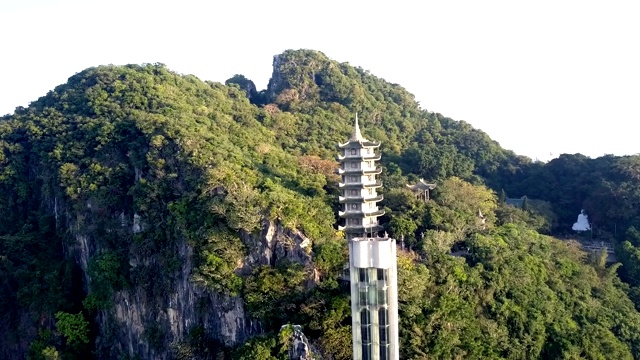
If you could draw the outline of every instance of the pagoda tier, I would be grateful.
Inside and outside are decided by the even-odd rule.
[[[374,181],[376,182],[366,183],[339,183],[339,188],[342,189],[354,189],[373,188],[378,188],[382,187],[382,183],[379,181]]]
[[[365,234],[376,233],[381,231],[384,230],[384,227],[378,224],[374,224],[372,225],[363,226],[365,225],[359,225],[351,226],[353,225],[345,226],[338,226],[338,230],[343,231],[350,233],[360,234],[364,235]]]
[[[349,161],[361,162],[362,161],[378,161],[381,159],[381,155],[373,153],[373,151],[372,150],[370,154],[360,155],[344,155],[346,156],[340,155],[336,156],[336,160],[340,162]]]
[[[385,214],[385,211],[381,209],[376,209],[378,210],[364,211],[339,211],[338,213],[341,218],[350,218],[371,217],[377,217],[381,216]]]
[[[358,142],[359,143],[361,147],[367,147],[376,148],[380,147],[380,143],[378,142],[374,142],[366,140]],[[350,140],[350,141],[347,142],[342,144],[338,144],[337,147],[340,149],[344,149],[353,148],[354,146],[354,142]]]
[[[381,168],[373,168],[371,169],[338,169],[335,173],[342,175],[378,175],[382,172]]]
[[[384,199],[383,195],[376,195],[372,197],[363,197],[361,196],[357,197],[343,196],[339,196],[339,204],[352,203],[377,202],[381,201]]]

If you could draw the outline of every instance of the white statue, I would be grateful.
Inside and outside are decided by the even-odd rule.
[[[584,214],[584,210],[581,210],[581,212],[578,216],[576,223],[573,224],[572,229],[572,230],[577,231],[586,231],[591,230],[591,228],[588,219],[588,215]]]

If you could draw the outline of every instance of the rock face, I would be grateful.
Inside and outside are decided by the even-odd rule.
[[[96,342],[98,358],[114,359],[126,356],[141,359],[170,359],[175,357],[177,351],[186,345],[190,333],[197,330],[222,348],[235,346],[242,343],[249,337],[261,331],[259,322],[247,316],[242,298],[218,293],[190,281],[193,269],[193,249],[183,240],[178,245],[177,253],[181,263],[170,284],[164,287],[164,291],[149,291],[149,285],[143,282],[135,283],[131,287],[116,292],[113,296],[113,306],[98,313],[96,320],[99,333]],[[241,234],[244,242],[251,251],[246,257],[240,272],[248,275],[256,267],[262,265],[272,265],[283,259],[304,264],[311,263],[311,241],[299,232],[290,230],[273,221],[263,220],[260,235]],[[75,244],[69,248],[69,253],[80,265],[85,275],[85,281],[90,284],[92,280],[88,275],[88,265],[91,258],[101,252],[91,233],[81,231],[87,227],[70,224],[74,232]],[[134,214],[128,221],[124,215],[116,219],[121,232],[135,233],[145,228],[144,220]],[[142,256],[130,251],[129,265],[132,272],[147,267],[155,261],[154,256]],[[148,281],[153,282],[152,276]]]
[[[284,89],[286,85],[285,80],[283,74],[279,70],[281,66],[282,60],[282,55],[275,55],[273,58],[273,65],[272,63],[273,72],[268,84],[266,94],[267,102],[274,102],[279,92]]]
[[[285,325],[280,329],[281,334],[288,331],[293,331],[289,339],[289,343],[288,358],[291,360],[321,360],[313,351],[306,337],[303,333],[300,325]]]
[[[246,233],[242,233],[243,242],[251,248],[259,249],[259,251],[254,251],[247,256],[244,266],[245,273],[249,272],[254,268],[261,265],[276,265],[278,260],[285,259],[305,265],[310,264],[312,260],[311,249],[312,243],[310,239],[300,232],[284,228],[283,226],[273,221],[263,220],[261,233],[258,238]]]
[[[98,352],[107,355],[111,358],[126,354],[137,356],[144,359],[163,359],[170,358],[171,348],[178,345],[191,330],[201,327],[205,333],[214,335],[216,340],[225,346],[233,346],[259,330],[255,323],[248,319],[245,313],[242,300],[238,297],[232,297],[214,293],[192,283],[190,278],[193,268],[191,248],[182,242],[179,248],[179,257],[185,261],[175,276],[171,290],[153,297],[141,286],[117,292],[114,297],[114,307],[99,314],[100,336],[97,341]]]
[[[294,100],[311,98],[316,96],[319,90],[318,85],[319,80],[317,76],[321,69],[331,66],[331,63],[325,55],[319,52],[308,50],[302,50],[298,51],[287,51],[281,54],[274,56],[273,63],[273,72],[266,90],[266,103],[276,103],[283,105]]]

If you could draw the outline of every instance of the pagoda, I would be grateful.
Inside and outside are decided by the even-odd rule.
[[[377,203],[383,199],[383,195],[378,195],[377,191],[382,185],[377,176],[381,173],[381,169],[376,166],[376,162],[380,160],[380,155],[375,153],[381,143],[367,140],[362,136],[356,114],[355,127],[351,138],[345,143],[337,145],[341,152],[337,158],[340,163],[338,173],[341,177],[339,188],[343,194],[338,198],[343,210],[338,213],[340,217],[345,219],[345,226],[339,226],[339,230],[344,231],[348,240],[357,237],[363,237],[376,235],[383,229],[378,223],[377,218],[384,214],[384,210],[378,208]]]
[[[349,247],[349,278],[351,294],[353,359],[358,360],[399,360],[397,278],[396,241],[386,235],[378,236],[383,229],[378,222],[378,217],[385,213],[376,205],[383,197],[376,192],[383,184],[376,178],[382,171],[375,165],[381,156],[375,153],[381,143],[367,140],[362,136],[356,115],[354,131],[350,139],[345,143],[337,145],[341,152],[337,159],[341,163],[338,172],[341,176],[339,187],[343,194],[338,198],[342,208],[338,215],[345,220],[345,225],[338,228],[345,232]]]

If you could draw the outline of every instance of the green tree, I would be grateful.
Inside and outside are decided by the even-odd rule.
[[[640,249],[632,245],[630,241],[625,241],[618,248],[616,253],[622,266],[622,278],[632,286],[640,286]]]
[[[260,337],[249,340],[235,351],[232,357],[235,360],[278,360],[278,358],[272,355],[276,347],[276,339],[272,337]]]
[[[491,227],[495,219],[496,199],[492,191],[483,186],[474,186],[458,178],[449,178],[438,185],[435,191],[434,200],[428,204],[428,215],[430,226],[438,230],[442,230],[453,233],[459,239],[463,239],[469,232]]]
[[[68,344],[72,346],[89,344],[89,323],[84,318],[83,313],[71,314],[63,312],[57,312],[55,315],[57,321],[55,326],[65,339]]]
[[[55,347],[50,346],[45,348],[42,352],[44,359],[49,360],[59,360],[60,358],[59,352],[55,349]]]

